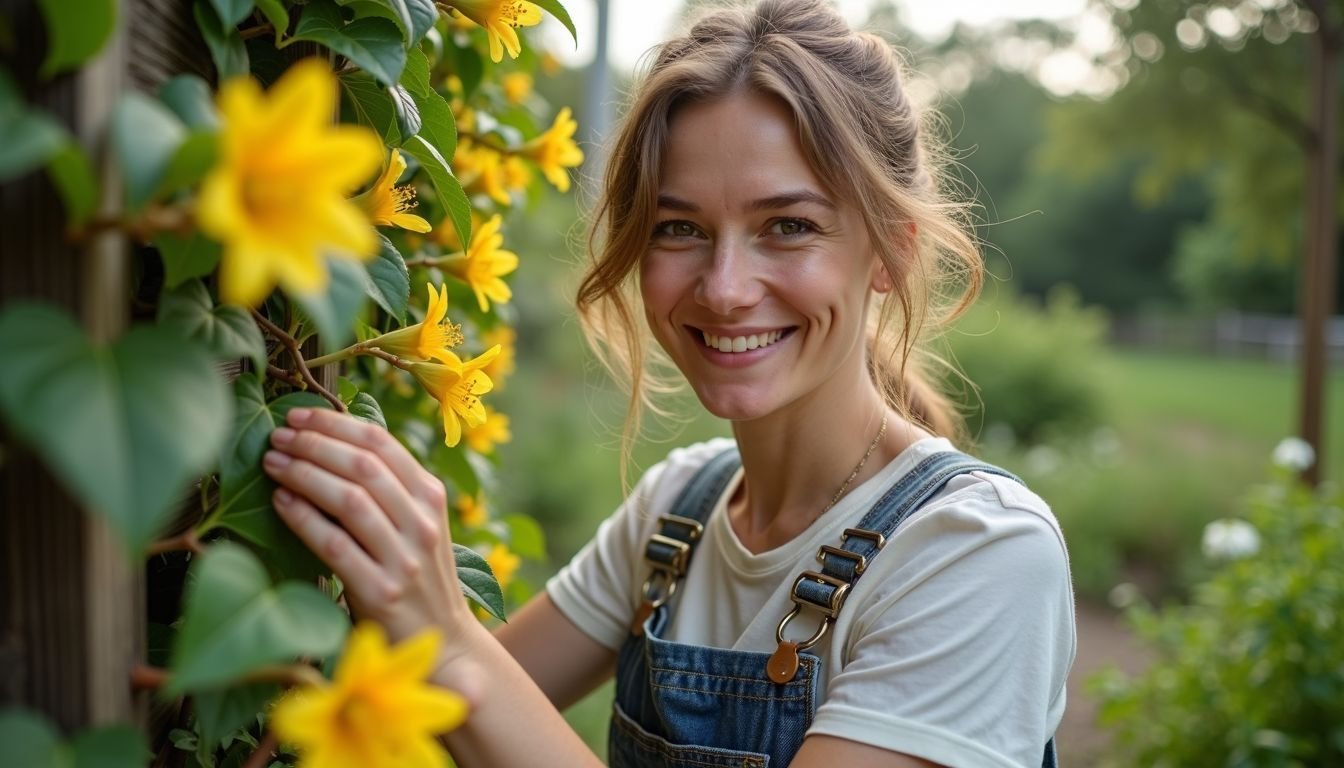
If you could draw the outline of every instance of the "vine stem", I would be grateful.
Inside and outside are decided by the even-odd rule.
[[[286,665],[270,665],[258,667],[237,680],[238,684],[269,682],[282,684],[287,687],[325,685],[326,681],[317,670],[306,664],[290,664]],[[138,691],[160,689],[167,684],[170,678],[169,670],[163,668],[137,662],[130,670],[130,682],[133,690]]]
[[[419,257],[405,260],[407,267],[421,266],[428,267],[442,267],[452,262],[465,258],[465,254],[461,252],[454,253],[437,257]]]
[[[146,551],[146,555],[155,555],[173,551],[189,551],[195,554],[200,554],[204,551],[195,529],[189,529],[176,536],[156,541],[149,544]]]
[[[273,364],[268,364],[266,370],[267,375],[271,378],[289,383],[294,386],[302,388],[307,384],[296,372],[283,369]]]
[[[267,727],[255,751],[247,759],[241,768],[265,768],[267,762],[273,755],[279,745],[278,740],[272,731]]]
[[[274,30],[273,26],[269,24],[262,24],[260,25],[240,30],[239,35],[241,39],[246,40],[271,34]]]
[[[294,362],[298,373],[307,387],[327,399],[338,412],[348,412],[344,403],[335,395],[329,391],[316,381],[308,367],[296,339],[280,327],[276,325],[255,309],[251,309],[251,313],[256,323],[286,348]]]
[[[310,369],[320,367],[342,361],[366,351],[365,343],[359,342],[339,351],[308,360],[305,362]]]
[[[369,355],[383,360],[395,367],[404,370],[410,370],[410,364],[404,362],[398,357],[381,349],[374,347],[363,350],[363,354]]]

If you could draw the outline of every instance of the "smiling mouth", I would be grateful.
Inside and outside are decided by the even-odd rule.
[[[707,347],[725,353],[739,353],[754,350],[773,345],[789,334],[792,329],[780,329],[757,334],[738,336],[717,336],[704,331],[698,331]]]

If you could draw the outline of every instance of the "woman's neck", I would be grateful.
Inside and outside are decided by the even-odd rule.
[[[866,381],[848,393],[828,393],[825,403],[798,402],[760,419],[732,424],[744,465],[744,479],[729,503],[729,519],[741,543],[753,554],[772,549],[799,535],[825,511],[843,485],[846,494],[872,477],[908,446],[929,434],[888,409],[875,387]],[[888,425],[878,439],[884,416]]]

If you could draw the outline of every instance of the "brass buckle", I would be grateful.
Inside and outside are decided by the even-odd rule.
[[[649,605],[650,609],[658,608],[667,602],[674,594],[679,580],[676,575],[665,569],[660,568],[653,571],[645,581],[641,589],[645,600]],[[655,584],[655,580],[662,576],[661,584]]]
[[[852,537],[867,539],[873,542],[878,549],[884,548],[887,539],[881,533],[864,529],[852,528],[847,528],[842,535],[842,542],[847,540]]]
[[[791,598],[796,604],[817,607],[830,619],[835,619],[847,596],[851,586],[849,582],[825,574],[812,571],[804,571],[796,580],[791,591]],[[814,580],[820,583],[828,584],[836,588],[832,594],[828,606],[824,608],[820,608],[813,603],[799,596],[797,590],[799,585],[808,580]]]
[[[867,564],[867,559],[865,556],[840,548],[828,545],[823,545],[817,555],[817,560],[824,567],[826,563],[826,556],[833,555],[850,560],[855,563],[854,571],[855,575],[862,574],[866,570]]]
[[[683,527],[686,529],[689,541],[697,541],[703,533],[703,524],[693,519],[669,514],[661,517],[659,522],[669,523]]]
[[[657,571],[669,573],[674,580],[685,573],[690,554],[690,545],[686,542],[659,534],[653,534],[650,538],[649,544],[657,543],[663,545],[672,547],[676,552],[671,563],[664,563],[648,557],[646,548],[645,560]]]

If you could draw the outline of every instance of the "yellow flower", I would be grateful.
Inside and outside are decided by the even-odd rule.
[[[483,498],[470,496],[463,494],[458,497],[456,504],[459,514],[459,518],[463,525],[469,528],[477,528],[485,524],[489,516],[488,511]]]
[[[467,714],[467,704],[460,695],[425,682],[437,660],[441,636],[431,628],[390,649],[381,626],[363,621],[352,630],[344,653],[330,684],[293,689],[274,706],[269,723],[280,741],[296,746],[300,753],[299,768],[437,768],[447,763],[447,754],[434,736],[460,726]]]
[[[438,360],[445,363],[455,359],[449,349],[464,342],[460,326],[446,321],[448,302],[446,286],[439,293],[433,285],[427,283],[428,309],[422,322],[381,335],[366,342],[370,346],[376,347],[399,357],[423,360]]]
[[[439,403],[445,431],[445,444],[450,447],[456,446],[461,439],[463,426],[470,427],[479,426],[486,418],[485,410],[479,396],[489,392],[493,387],[493,382],[481,369],[490,363],[501,351],[498,345],[464,364],[452,352],[446,353],[450,358],[447,364],[425,363],[415,363],[410,366],[409,371]]]
[[[481,336],[483,344],[490,346],[501,346],[501,354],[483,370],[495,383],[496,389],[504,389],[504,380],[516,370],[515,355],[516,332],[509,326],[501,325],[484,332]]]
[[[489,311],[489,300],[499,303],[507,303],[511,298],[511,290],[501,277],[514,271],[518,265],[518,258],[516,254],[501,249],[504,237],[498,232],[503,220],[498,213],[472,232],[471,243],[465,254],[449,259],[443,267],[452,274],[468,283],[476,295],[481,311]]]
[[[503,182],[505,187],[511,191],[524,191],[531,182],[532,174],[528,166],[518,156],[509,156],[504,161],[502,168]]]
[[[500,79],[503,92],[507,101],[513,104],[520,104],[532,93],[533,79],[527,72],[512,72]]]
[[[363,127],[332,125],[338,98],[337,81],[325,62],[318,58],[295,63],[265,94],[253,78],[236,78],[221,85],[217,104],[221,120],[218,161],[202,182],[195,216],[202,231],[224,245],[220,268],[220,291],[222,300],[252,307],[261,302],[277,284],[291,294],[315,294],[324,290],[328,280],[324,256],[335,255],[369,258],[376,253],[378,240],[367,216],[345,196],[376,171],[383,149],[377,135]]]
[[[483,556],[493,573],[501,588],[506,588],[513,578],[521,563],[521,558],[512,552],[504,544],[495,544]]]
[[[540,57],[540,68],[547,76],[553,76],[559,73],[563,69],[563,65],[557,57],[549,51],[543,51]]]
[[[415,189],[409,185],[396,186],[396,182],[406,170],[407,164],[395,147],[391,152],[388,165],[370,189],[356,197],[355,201],[366,211],[375,225],[384,226],[394,226],[415,232],[423,233],[431,231],[431,226],[424,218],[408,213],[416,204]]]
[[[486,419],[481,424],[467,429],[466,438],[468,446],[477,453],[484,455],[491,454],[497,445],[509,442],[512,439],[509,416],[486,406]]]
[[[500,206],[511,206],[513,202],[509,192],[508,178],[502,156],[495,150],[482,146],[474,150],[476,176],[473,181],[466,186],[472,191],[482,192]]]
[[[565,169],[578,166],[584,159],[583,153],[579,148],[573,138],[577,130],[577,123],[572,117],[571,108],[565,107],[558,113],[552,126],[539,136],[524,145],[522,152],[538,164],[546,178],[561,192],[567,192],[570,186],[570,179]]]
[[[525,0],[452,0],[451,5],[471,21],[486,29],[491,59],[497,63],[501,61],[505,49],[515,60],[522,48],[515,28],[537,25],[543,16],[539,7]]]

